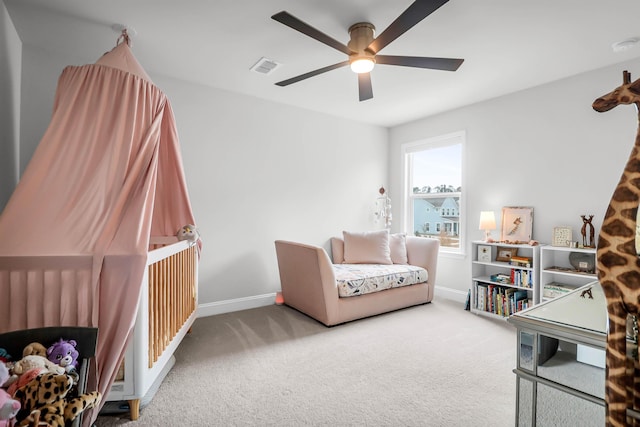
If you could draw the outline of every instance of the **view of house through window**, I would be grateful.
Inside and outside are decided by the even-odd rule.
[[[405,227],[406,233],[431,238],[436,238],[440,240],[442,249],[457,252],[463,247],[461,240],[462,154],[464,142],[464,133],[460,132],[441,137],[403,146],[405,161],[406,204],[405,211]]]

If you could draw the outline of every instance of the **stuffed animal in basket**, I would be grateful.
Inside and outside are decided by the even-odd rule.
[[[176,234],[179,241],[186,240],[192,245],[196,243],[200,239],[200,235],[198,230],[195,225],[187,224],[180,229]]]
[[[11,355],[3,348],[0,348],[0,362],[5,363],[10,362],[12,359]]]
[[[73,384],[71,377],[66,374],[45,373],[40,375],[17,391],[15,397],[22,402],[22,407],[17,416],[18,426],[29,426],[35,419],[45,423],[51,427],[64,427],[66,422],[70,423],[83,412],[98,405],[101,399],[101,394],[96,391],[83,394],[77,397],[68,396]]]
[[[40,367],[36,367],[38,368],[33,368],[20,375],[15,381],[10,384],[6,391],[13,397],[18,389],[18,388],[22,387],[34,379],[40,374],[48,372],[46,368]]]
[[[4,389],[0,389],[0,427],[9,427],[13,425],[13,421],[22,406],[19,401],[12,399],[10,395]],[[4,383],[9,377],[9,373],[4,363],[0,363],[0,383]]]
[[[60,339],[46,350],[48,360],[64,368],[67,373],[74,371],[77,367],[77,361],[79,354],[76,348],[77,344],[75,340],[68,340]]]
[[[44,368],[48,371],[54,373],[60,374],[65,373],[65,369],[62,367],[50,361],[46,357],[35,355],[29,355],[24,357],[20,360],[14,363],[13,368],[13,373],[19,376],[34,368]]]
[[[37,342],[34,342],[29,344],[24,348],[22,356],[23,357],[30,355],[36,355],[46,357],[47,355],[47,350],[45,346]]]
[[[2,386],[11,388],[14,383],[19,382],[22,376],[28,372],[36,369],[40,369],[39,373],[46,372],[52,372],[57,374],[61,374],[65,372],[64,368],[61,367],[50,361],[45,356],[29,355],[16,362],[11,366],[10,371],[12,374],[8,380]],[[15,391],[15,386],[12,390],[12,396]],[[24,380],[22,382],[24,385]]]

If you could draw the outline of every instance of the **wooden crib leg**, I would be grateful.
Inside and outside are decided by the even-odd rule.
[[[134,399],[128,401],[130,409],[130,417],[132,421],[134,421],[138,420],[139,416],[140,408],[140,399]]]

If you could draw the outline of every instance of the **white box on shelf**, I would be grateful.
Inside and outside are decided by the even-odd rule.
[[[477,260],[480,262],[491,262],[491,246],[487,245],[478,245],[477,250],[478,251],[477,256]]]

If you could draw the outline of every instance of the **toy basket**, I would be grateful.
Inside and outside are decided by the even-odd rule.
[[[77,344],[76,349],[79,353],[78,364],[78,378],[77,389],[78,395],[86,393],[90,360],[95,356],[98,332],[97,328],[69,326],[62,326],[60,327],[48,327],[29,329],[9,332],[0,334],[0,348],[4,348],[16,361],[22,357],[23,349],[31,343],[36,342],[46,345],[54,342],[62,338],[75,340]],[[72,427],[80,427],[82,424],[83,412],[71,424]]]

